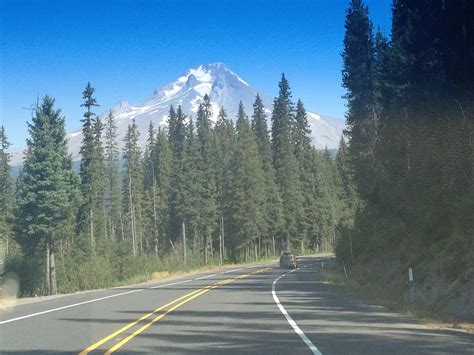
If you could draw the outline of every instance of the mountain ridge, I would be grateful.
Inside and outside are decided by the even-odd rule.
[[[251,116],[252,107],[257,91],[260,95],[266,110],[270,127],[270,118],[273,99],[263,93],[259,92],[243,79],[223,63],[214,63],[210,64],[204,64],[188,69],[174,81],[160,86],[154,90],[153,94],[142,103],[131,105],[127,100],[121,100],[110,109],[99,115],[100,119],[104,119],[111,109],[116,121],[119,146],[121,149],[128,125],[135,119],[140,135],[139,145],[144,148],[147,137],[147,131],[150,121],[156,126],[166,127],[168,112],[171,105],[176,107],[181,104],[184,114],[194,117],[205,94],[209,95],[212,107],[213,115],[211,119],[215,122],[220,108],[224,107],[230,119],[234,119],[237,113],[238,105],[241,100],[249,117]],[[308,111],[308,120],[312,131],[311,136],[314,146],[319,149],[327,148],[332,149],[337,148],[345,121]],[[67,134],[69,150],[74,161],[80,160],[79,152],[82,140],[82,133],[79,129]],[[22,151],[12,152],[12,165],[21,164]]]

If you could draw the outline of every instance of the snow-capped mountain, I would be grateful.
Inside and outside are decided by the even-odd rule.
[[[131,105],[126,101],[122,101],[113,107],[112,111],[116,120],[119,144],[121,145],[128,126],[134,118],[140,133],[140,144],[144,147],[147,137],[147,131],[150,121],[156,126],[166,126],[168,112],[171,104],[175,107],[181,105],[185,114],[195,117],[199,105],[202,101],[205,94],[209,95],[213,110],[213,120],[216,121],[220,107],[224,107],[229,118],[233,119],[236,115],[239,101],[242,101],[249,117],[252,115],[253,105],[257,91],[245,81],[232,71],[223,63],[202,65],[188,70],[174,82],[165,85],[156,90],[152,96],[141,104]],[[311,126],[313,144],[318,148],[328,147],[330,149],[337,148],[344,124],[343,120],[327,117],[308,111],[308,120]],[[80,160],[79,152],[82,139],[81,129],[68,134],[69,144],[69,149],[74,160]],[[270,127],[270,115],[272,107],[272,98],[260,93],[268,114],[269,126]],[[99,117],[105,118],[108,110]]]

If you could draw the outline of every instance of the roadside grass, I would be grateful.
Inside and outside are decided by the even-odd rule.
[[[125,258],[114,264],[113,259],[107,259],[99,256],[85,259],[80,264],[74,259],[58,260],[58,296],[76,293],[115,287],[129,286],[151,282],[163,281],[205,272],[210,272],[214,270],[221,270],[256,264],[273,262],[277,265],[279,255],[275,256],[271,255],[257,259],[249,260],[245,262],[233,263],[228,262],[220,265],[218,258],[210,259],[208,265],[202,265],[198,257],[189,252],[186,267],[179,254],[171,254],[164,258],[160,257],[146,257]],[[17,268],[18,272],[10,272],[14,277],[6,277],[2,289],[0,284],[0,309],[16,303],[21,299],[25,301],[32,300],[42,296],[40,292],[22,294],[20,279],[30,270]],[[311,256],[319,256],[324,257],[333,256],[333,253],[314,253],[309,250],[298,257]],[[25,265],[19,260],[18,265]]]
[[[253,264],[257,264],[271,262],[278,262],[279,255],[275,256],[271,255],[270,256],[238,263],[224,263],[220,266],[218,259],[211,259],[208,265],[203,265],[191,261],[186,268],[182,263],[173,265],[173,269],[169,266],[163,270],[152,271],[145,274],[136,275],[120,282],[113,286],[123,286],[149,282],[153,282],[172,279],[184,276],[188,276],[199,273],[221,269],[228,269],[241,266],[248,266]],[[308,251],[306,253],[299,255],[300,257],[317,255],[322,257],[333,256],[333,253],[316,253]]]
[[[358,299],[367,303],[386,307],[387,309],[399,312],[412,317],[424,325],[431,328],[436,329],[442,328],[462,330],[467,332],[474,333],[474,323],[459,319],[442,311],[439,307],[440,303],[439,298],[442,290],[435,291],[441,286],[436,285],[427,292],[421,287],[416,291],[415,306],[414,310],[410,305],[407,285],[401,283],[394,278],[384,283],[368,279],[367,274],[368,270],[354,270],[346,267],[347,277],[346,278],[343,266],[337,263],[333,263],[324,266],[319,272],[315,273],[315,281],[327,285],[337,292]],[[382,274],[379,270],[371,272],[378,272]]]
[[[153,264],[149,263],[143,265],[143,271],[126,277],[120,280],[105,277],[102,275],[107,274],[107,270],[103,270],[94,274],[89,270],[85,273],[78,276],[82,279],[90,278],[89,283],[81,283],[80,288],[68,286],[67,284],[60,289],[57,296],[103,289],[114,287],[129,286],[151,282],[170,280],[178,278],[215,270],[219,270],[235,268],[241,266],[249,266],[256,264],[271,262],[276,262],[276,257],[272,256],[265,258],[238,263],[225,263],[220,265],[218,259],[210,259],[208,265],[200,265],[191,254],[187,266],[176,259],[167,258],[166,260],[160,259],[159,262]],[[14,280],[7,277],[0,290],[0,311],[18,303],[19,300],[27,301],[42,297],[38,294],[21,296],[19,291],[20,283],[18,279]],[[45,296],[48,297],[56,297],[54,296]]]
[[[230,269],[235,267],[244,266],[248,266],[253,264],[257,264],[276,261],[276,258],[272,256],[273,257],[263,258],[256,260],[239,263],[225,263],[221,265],[217,262],[213,261],[207,265],[203,265],[192,267],[184,267],[181,269],[174,271],[165,270],[163,271],[157,271],[144,275],[139,275],[126,280],[123,283],[123,285],[127,285],[146,282],[153,282],[167,280],[176,278],[184,276],[189,276],[200,273],[223,269]]]

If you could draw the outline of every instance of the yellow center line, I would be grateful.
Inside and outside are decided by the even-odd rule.
[[[153,324],[161,319],[169,313],[188,302],[197,297],[209,291],[211,289],[205,289],[200,292],[177,304],[165,312],[159,315],[141,327],[125,338],[108,350],[105,354],[110,354],[117,350],[136,336],[148,328]]]
[[[143,316],[123,327],[93,344],[86,349],[79,353],[79,355],[84,355],[94,350],[112,338],[118,335],[132,327],[143,320],[144,320],[156,313],[174,304],[179,301],[196,293],[202,290],[198,289],[172,301],[164,305],[157,308],[151,312]]]
[[[186,294],[164,305],[157,308],[153,312],[148,313],[111,334],[101,339],[78,354],[83,355],[87,354],[113,338],[153,315],[168,308],[168,307],[173,306],[161,314],[157,316],[121,341],[107,351],[106,354],[110,354],[118,349],[133,338],[164,317],[164,316],[188,302],[215,288],[232,282],[236,280],[245,278],[255,274],[269,270],[270,268],[264,268],[266,269],[261,269],[249,274],[245,274],[229,279],[222,280],[213,284]]]

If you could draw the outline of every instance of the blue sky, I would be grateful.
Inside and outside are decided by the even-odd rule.
[[[223,62],[258,90],[272,96],[277,93],[277,85],[281,72],[286,72],[295,98],[301,98],[309,110],[336,117],[344,118],[345,106],[341,84],[341,57],[345,12],[350,0],[327,0],[247,1],[243,0],[193,1],[98,0],[94,1],[52,0],[0,0],[0,124],[4,125],[14,148],[24,147],[27,134],[26,121],[30,120],[30,112],[23,109],[46,94],[53,96],[66,117],[66,127],[69,132],[79,127],[82,114],[81,93],[88,80],[96,87],[96,97],[101,106],[96,112],[103,112],[120,100],[127,100],[131,103],[140,103],[150,96],[157,87],[175,79],[188,68],[207,63]],[[366,0],[374,24],[389,34],[391,0]]]

